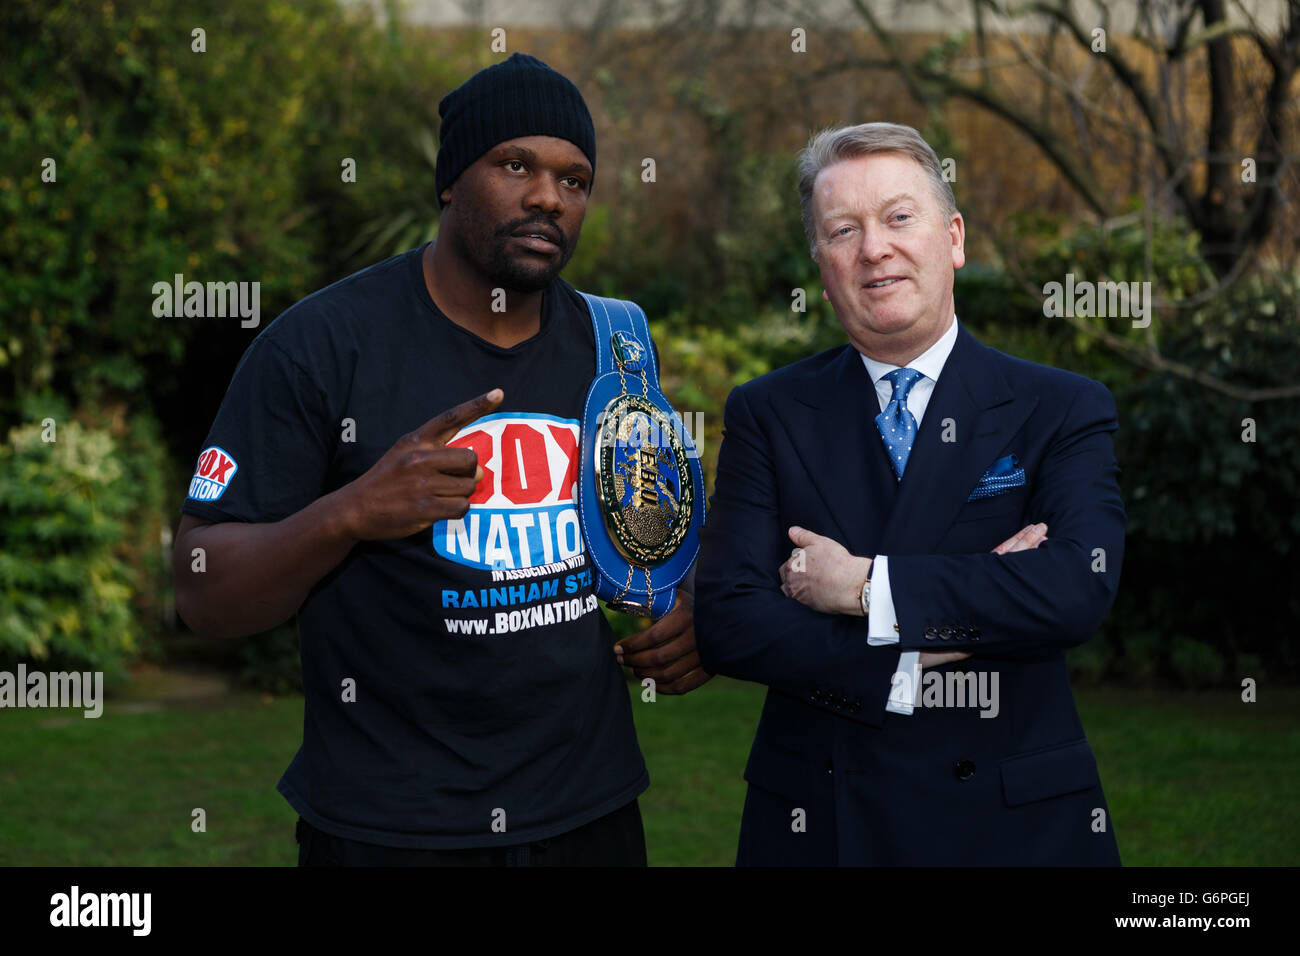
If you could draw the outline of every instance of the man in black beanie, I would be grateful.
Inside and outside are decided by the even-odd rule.
[[[683,694],[708,680],[695,650],[692,598],[683,588],[671,612],[617,648],[596,597],[575,507],[579,424],[597,353],[585,302],[558,275],[575,250],[595,172],[595,135],[590,113],[573,83],[533,57],[517,54],[475,75],[444,98],[436,184],[441,213],[438,240],[380,262],[298,302],[265,328],[242,358],[198,460],[178,532],[174,566],[178,613],[199,633],[233,637],[265,631],[298,613],[305,705],[303,743],[277,788],[298,813],[299,865],[645,865],[645,845],[637,799],[650,782],[635,734],[621,662],[668,694]]]
[[[480,71],[445,97],[439,105],[441,144],[436,165],[435,184],[442,213],[439,235],[444,241],[430,247],[430,288],[437,297],[438,274],[458,273],[466,280],[476,273],[488,286],[524,295],[510,296],[492,324],[516,326],[516,332],[535,333],[540,319],[539,294],[557,277],[575,249],[594,176],[596,157],[594,126],[584,100],[572,82],[534,57],[517,53],[504,62]],[[525,171],[544,160],[552,162],[557,180],[551,195],[522,195],[523,183],[537,183],[536,173],[526,178]],[[532,316],[533,321],[521,323],[503,318],[512,311]],[[471,295],[480,309],[484,301],[481,281]],[[463,202],[454,202],[456,192],[465,197]]]

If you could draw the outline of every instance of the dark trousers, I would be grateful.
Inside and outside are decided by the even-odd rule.
[[[331,835],[312,826],[300,817],[295,831],[299,845],[299,866],[610,866],[647,866],[643,827],[638,802],[634,800],[622,808],[566,833],[535,842],[503,847],[432,850],[392,847],[356,841]]]

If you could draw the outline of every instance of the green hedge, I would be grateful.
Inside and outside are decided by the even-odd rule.
[[[122,679],[126,662],[149,646],[163,593],[159,525],[165,476],[169,475],[162,444],[147,418],[129,422],[80,421],[60,413],[61,405],[52,399],[43,403],[51,412],[30,424],[12,428],[0,448],[0,527],[4,527],[4,546],[0,554],[0,664],[9,670],[20,659],[54,670],[103,670],[110,682]]]

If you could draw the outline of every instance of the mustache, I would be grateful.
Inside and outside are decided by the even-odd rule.
[[[510,222],[496,230],[495,235],[499,238],[508,238],[526,227],[538,226],[545,227],[544,232],[553,233],[557,236],[557,243],[562,253],[567,250],[569,243],[567,234],[553,220],[532,218]]]

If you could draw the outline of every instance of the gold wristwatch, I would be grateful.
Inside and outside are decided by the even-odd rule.
[[[861,589],[859,598],[862,611],[865,617],[869,617],[869,607],[871,580],[871,575],[874,570],[874,558],[869,568]]]

